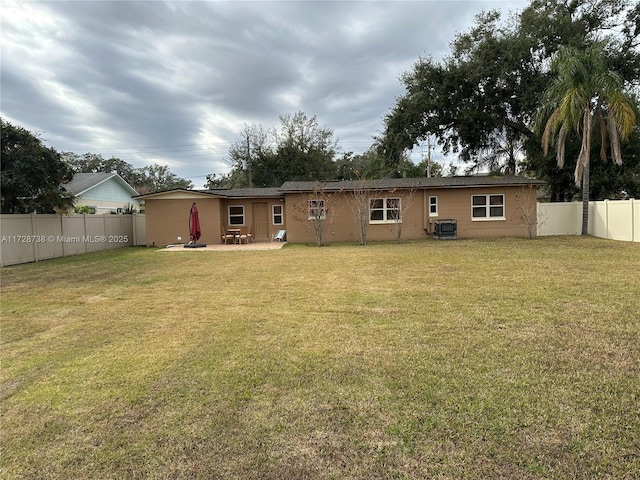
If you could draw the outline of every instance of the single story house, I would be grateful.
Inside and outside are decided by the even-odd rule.
[[[146,245],[160,246],[189,241],[189,214],[192,203],[197,203],[202,235],[200,243],[221,243],[221,234],[231,228],[243,229],[252,234],[254,241],[270,241],[279,230],[286,230],[286,240],[290,242],[315,242],[313,229],[314,218],[322,218],[326,241],[359,241],[359,224],[355,198],[364,198],[363,206],[368,241],[395,239],[399,222],[404,240],[433,238],[439,224],[456,224],[456,238],[515,236],[526,236],[531,223],[536,221],[536,189],[545,182],[525,177],[513,176],[461,176],[453,177],[383,179],[364,181],[292,181],[275,188],[247,188],[196,190],[179,189],[136,196],[145,202],[146,224]]]
[[[94,208],[96,214],[104,214],[113,212],[119,213],[129,208],[140,210],[141,206],[141,201],[136,198],[131,197],[138,197],[138,192],[132,187],[118,174],[114,172],[110,173],[104,173],[75,173],[72,180],[62,186],[66,191],[72,194],[76,197],[74,204],[75,207],[85,206]]]

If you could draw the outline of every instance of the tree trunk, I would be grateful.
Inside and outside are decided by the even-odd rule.
[[[582,210],[582,226],[581,235],[588,235],[589,202],[590,182],[590,161],[587,161],[584,167],[582,178],[582,203],[583,201]]]

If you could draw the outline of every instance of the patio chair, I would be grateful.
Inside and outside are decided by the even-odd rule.
[[[235,237],[234,235],[229,233],[222,227],[221,228],[221,243],[226,244],[235,242]]]
[[[248,231],[247,236],[248,242],[253,242],[253,235],[252,237],[253,226],[251,226],[249,232]]]
[[[272,241],[277,241],[282,242],[280,241],[285,241],[286,235],[286,230],[280,230],[272,237]]]
[[[246,227],[242,227],[238,236],[237,237],[238,243],[242,245],[243,241],[247,244],[249,243],[248,238],[247,230]]]

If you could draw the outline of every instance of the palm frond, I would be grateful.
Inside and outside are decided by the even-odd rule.
[[[623,86],[623,82],[622,78],[618,73],[611,70],[606,70],[593,76],[592,80],[594,91],[598,92],[607,100],[613,95],[622,90]]]
[[[622,140],[626,140],[631,133],[632,133],[637,121],[635,112],[629,99],[620,91],[613,93],[608,100],[609,114],[614,118]]]
[[[615,118],[611,114],[607,118],[607,124],[609,137],[611,144],[611,155],[613,160],[616,165],[621,165],[622,163],[621,151],[620,140],[618,133],[618,129]]]
[[[545,124],[545,128],[542,137],[542,144],[543,152],[545,156],[548,154],[549,146],[553,144],[553,139],[555,136],[554,132],[558,129],[558,123],[559,109],[555,109]]]
[[[563,168],[565,160],[565,148],[567,135],[569,131],[565,124],[563,124],[558,135],[557,152],[556,158],[557,160],[557,164],[559,168]]]
[[[577,132],[579,132],[582,124],[582,112],[585,105],[588,101],[583,88],[579,86],[575,86],[566,91],[566,92],[560,103],[560,116],[569,128],[575,128]]]
[[[635,104],[625,95],[623,81],[620,75],[607,68],[606,44],[597,42],[585,49],[578,50],[572,47],[561,47],[552,61],[551,68],[555,78],[543,96],[544,114],[551,112],[544,126],[542,141],[544,153],[548,155],[548,149],[557,141],[557,162],[560,167],[564,166],[565,145],[568,134],[574,129],[582,141],[580,152],[576,163],[575,178],[576,185],[580,186],[584,169],[589,165],[590,159],[591,136],[595,127],[599,127],[601,142],[600,155],[603,161],[607,161],[607,137],[608,135],[613,161],[618,164],[622,164],[620,141],[627,139],[637,125],[637,113],[634,109]]]
[[[587,72],[585,70],[585,66],[578,51],[572,47],[566,47],[561,49],[560,49],[552,62],[551,69],[557,73],[558,78],[563,79],[583,78]]]

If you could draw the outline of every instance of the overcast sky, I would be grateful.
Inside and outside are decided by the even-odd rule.
[[[197,189],[203,186],[206,174],[228,172],[227,153],[245,124],[259,124],[267,128],[280,126],[279,115],[301,111],[317,118],[320,126],[333,130],[343,152],[361,153],[371,146],[374,135],[381,133],[383,119],[404,89],[398,78],[425,54],[437,59],[448,54],[456,33],[467,31],[473,24],[474,16],[484,10],[499,9],[506,15],[523,9],[528,2],[503,0],[384,2],[365,1],[277,2],[270,1],[168,2],[81,1],[9,2],[2,0],[0,111],[4,119],[42,135],[46,145],[64,151],[100,153],[106,158],[114,156],[140,167],[154,163],[166,164],[178,176],[191,179]]]

